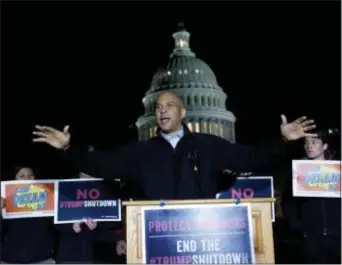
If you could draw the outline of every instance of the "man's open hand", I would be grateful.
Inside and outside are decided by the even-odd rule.
[[[69,146],[70,142],[70,138],[69,127],[68,125],[64,127],[63,131],[60,131],[51,127],[45,126],[36,125],[35,128],[36,129],[33,133],[33,135],[37,136],[33,139],[33,142],[38,143],[46,143],[55,148],[61,150],[66,150]]]
[[[288,141],[292,141],[300,139],[304,137],[314,137],[318,136],[316,134],[308,133],[308,132],[316,127],[313,120],[307,120],[307,117],[303,116],[290,123],[287,122],[287,119],[285,115],[281,115],[281,118],[282,122],[280,127],[282,136]]]

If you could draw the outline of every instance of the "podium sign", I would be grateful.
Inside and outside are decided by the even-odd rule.
[[[252,216],[250,204],[201,204],[197,205],[177,205],[155,206],[141,207],[142,226],[141,224],[142,246],[142,263],[147,264],[225,264],[229,263],[238,264],[250,264],[255,263]]]

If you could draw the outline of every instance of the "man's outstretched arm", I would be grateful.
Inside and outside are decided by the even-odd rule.
[[[85,149],[77,147],[71,145],[67,150],[60,152],[65,161],[70,164],[73,168],[97,178],[102,178],[108,180],[120,179],[121,180],[128,176],[137,176],[137,165],[135,156],[136,152],[134,150],[136,145],[134,144],[124,146],[118,150],[114,151],[97,151],[89,152]]]
[[[212,136],[211,144],[213,148],[214,162],[216,168],[222,170],[228,168],[234,171],[243,172],[249,172],[256,171],[259,169],[272,166],[277,160],[276,159],[285,155],[287,141],[294,141],[307,136],[316,136],[307,132],[315,127],[313,120],[307,120],[306,117],[302,117],[289,124],[286,118],[283,114],[282,117],[282,123],[280,127],[281,133],[278,138],[272,141],[252,147],[240,144],[234,144],[221,138]]]
[[[136,172],[138,164],[137,162],[135,148],[136,144],[127,145],[117,151],[109,151],[103,152],[99,151],[89,152],[86,149],[78,148],[71,143],[71,136],[69,132],[69,126],[65,126],[62,131],[46,126],[42,126],[36,125],[36,129],[33,133],[34,137],[33,142],[38,143],[45,143],[59,150],[68,163],[75,169],[77,170],[98,178],[102,178],[110,180],[117,179],[121,179],[127,176],[137,176]]]

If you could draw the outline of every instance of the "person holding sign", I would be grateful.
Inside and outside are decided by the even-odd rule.
[[[282,203],[284,216],[289,224],[291,229],[302,232],[302,247],[303,245],[302,255],[304,256],[305,262],[319,264],[341,264],[341,198],[335,198],[298,197],[293,197],[292,182],[292,177],[285,187]],[[305,156],[304,159],[315,160],[334,160],[333,153],[329,148],[328,139],[328,135],[324,131],[316,130],[317,137],[306,137],[304,143]]]
[[[94,235],[93,232],[96,233],[96,231],[92,231],[97,227],[97,222],[92,220],[86,217],[82,222],[76,222],[72,224],[57,224],[56,227],[59,231],[59,246],[57,251],[56,260],[56,264],[85,263],[93,263],[93,255],[94,243],[93,239]]]
[[[53,221],[51,217],[39,217],[35,218],[1,219],[1,263],[8,263],[12,264],[21,263],[35,263],[54,264],[55,262],[53,258],[55,247],[55,240],[56,232],[53,225]],[[14,170],[15,180],[34,180],[36,177],[32,168],[24,166],[19,166]],[[5,208],[6,198],[1,198],[1,209]]]
[[[117,177],[132,182],[139,186],[145,197],[152,200],[167,199],[184,199],[215,198],[216,190],[216,173],[228,168],[235,172],[251,172],[259,168],[267,167],[273,164],[279,156],[285,152],[285,142],[299,139],[306,136],[312,136],[308,132],[315,127],[314,122],[303,117],[289,123],[284,115],[281,116],[282,122],[280,128],[281,136],[284,140],[279,139],[267,144],[251,147],[239,144],[235,144],[216,136],[199,133],[191,133],[183,122],[186,116],[186,110],[182,101],[176,94],[164,91],[158,95],[156,103],[155,114],[158,125],[158,136],[146,141],[142,141],[126,146],[115,152],[90,152],[78,150],[70,141],[71,137],[68,125],[62,131],[46,126],[35,126],[33,143],[46,143],[55,148],[62,151],[66,158],[74,164],[78,170],[94,176],[112,180]]]

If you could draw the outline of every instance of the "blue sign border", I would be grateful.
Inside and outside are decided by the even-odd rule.
[[[68,182],[87,181],[102,181],[104,180],[99,178],[93,179],[95,178],[90,178],[88,179],[84,178],[82,179],[69,179],[57,180],[55,186],[55,195],[54,224],[74,223],[78,221],[83,221],[83,219],[78,220],[60,221],[59,222],[58,216],[59,190],[59,182]],[[119,214],[118,218],[95,219],[93,219],[94,221],[101,222],[120,222],[122,218],[122,216],[121,199],[116,199],[118,202],[118,214]]]
[[[156,211],[168,209],[199,209],[208,208],[239,207],[246,207],[248,214],[248,220],[250,244],[250,249],[252,264],[256,263],[254,240],[253,235],[254,237],[254,231],[252,215],[251,204],[249,203],[242,203],[237,205],[235,204],[220,203],[216,204],[212,203],[210,204],[203,204],[181,205],[149,206],[141,207],[141,237],[142,259],[142,264],[146,264],[146,248],[145,244],[146,240],[146,236],[145,229],[146,231],[145,214],[146,211]]]

